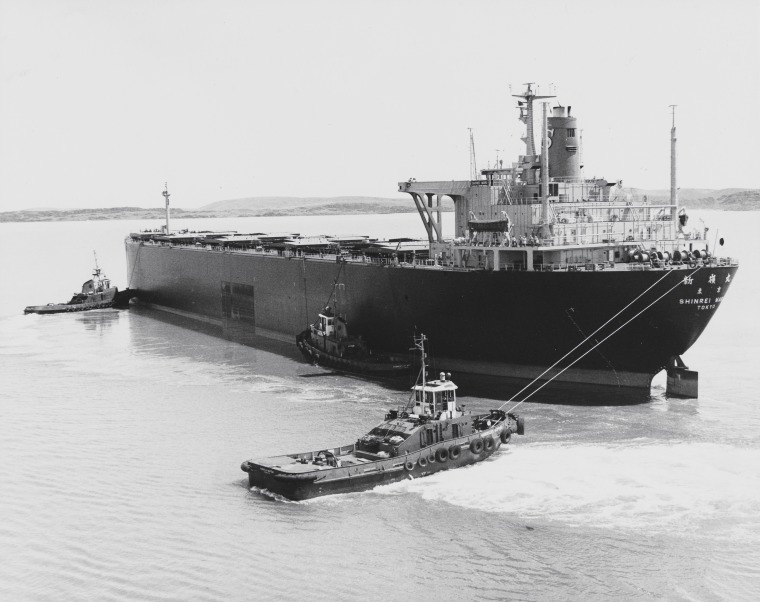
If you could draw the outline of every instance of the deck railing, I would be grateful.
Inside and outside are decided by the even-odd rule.
[[[458,267],[439,259],[415,259],[409,262],[393,258],[346,253],[325,253],[296,251],[279,249],[230,247],[221,245],[178,243],[163,241],[142,240],[138,238],[130,238],[134,242],[138,242],[147,245],[224,253],[259,255],[289,259],[305,259],[328,262],[343,262],[425,269],[442,269],[458,271],[469,271],[479,267]],[[710,257],[706,259],[698,259],[685,262],[654,260],[639,262],[632,261],[624,264],[627,270],[634,271],[657,269],[675,269],[702,266],[739,266],[738,260],[730,257]],[[534,271],[599,271],[614,268],[622,262],[591,262],[581,260],[559,263],[534,263]],[[523,271],[527,269],[525,263],[519,262],[500,262],[500,271]]]

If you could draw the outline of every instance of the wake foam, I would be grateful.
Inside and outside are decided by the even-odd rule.
[[[470,509],[514,515],[524,519],[558,521],[571,525],[625,528],[665,528],[677,525],[679,529],[694,529],[708,521],[727,516],[755,522],[760,509],[760,449],[740,448],[711,443],[650,444],[640,441],[619,446],[599,445],[515,445],[480,464],[375,489],[379,494],[394,495],[402,491],[418,494],[427,501],[439,501]]]

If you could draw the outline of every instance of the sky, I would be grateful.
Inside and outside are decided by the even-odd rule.
[[[671,108],[675,103],[678,132],[678,186],[686,188],[760,187],[757,144],[760,139],[760,5],[756,0],[519,1],[507,0],[289,0],[0,0],[0,211],[40,208],[162,207],[164,182],[168,182],[173,206],[190,209],[221,200],[261,196],[371,196],[401,198],[396,184],[413,176],[419,181],[470,178],[469,127],[473,131],[478,169],[493,165],[497,156],[509,164],[524,152],[514,94],[530,81],[557,92],[556,102],[572,106],[583,136],[584,173],[644,189],[669,189]]]

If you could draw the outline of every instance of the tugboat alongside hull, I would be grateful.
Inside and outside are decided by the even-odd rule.
[[[411,363],[398,360],[394,361],[389,356],[379,355],[373,357],[361,356],[343,356],[330,354],[316,344],[310,331],[306,330],[296,336],[296,343],[306,359],[318,365],[329,367],[341,371],[370,376],[384,377],[399,376],[407,374],[411,367]]]
[[[408,375],[412,363],[384,354],[372,353],[362,337],[348,335],[347,324],[344,316],[328,306],[318,316],[317,321],[296,337],[296,344],[306,358],[311,362],[343,371],[375,377],[385,377]]]

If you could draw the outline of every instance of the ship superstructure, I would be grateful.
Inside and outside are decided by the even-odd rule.
[[[482,171],[479,178],[462,181],[401,182],[398,189],[411,195],[422,219],[428,240],[376,240],[365,237],[302,236],[294,233],[139,232],[126,239],[130,284],[141,302],[217,326],[226,337],[246,343],[261,335],[290,341],[306,328],[338,282],[346,287],[341,309],[351,316],[352,327],[374,351],[397,354],[406,352],[414,332],[427,332],[440,362],[461,374],[487,375],[493,378],[648,390],[654,374],[670,368],[673,393],[696,396],[696,374],[685,369],[680,357],[695,342],[719,306],[739,265],[735,259],[718,257],[708,243],[705,228],[693,229],[677,200],[677,187],[667,202],[636,198],[618,182],[583,177],[579,128],[570,106],[542,104],[541,151],[536,152],[531,125],[526,134],[526,154],[507,167],[500,163]],[[518,98],[521,120],[532,125],[536,101],[548,101],[529,85]],[[446,196],[454,201],[454,238],[444,239],[442,225]],[[671,138],[675,157],[675,124]]]
[[[510,166],[482,170],[482,179],[464,181],[418,182],[414,180],[399,183],[399,190],[412,196],[426,228],[432,254],[445,264],[460,268],[536,270],[592,270],[613,269],[621,262],[625,270],[657,268],[661,263],[676,267],[689,261],[709,258],[706,229],[686,228],[688,219],[682,210],[680,217],[677,200],[650,202],[646,197],[638,199],[624,189],[621,181],[583,178],[580,155],[579,128],[571,107],[555,106],[548,117],[548,103],[543,103],[543,126],[542,153],[534,154],[533,128],[529,126],[525,140],[527,153]],[[454,201],[455,238],[446,242],[441,234],[442,200],[446,196]],[[534,101],[552,97],[537,95],[529,84],[526,91],[518,96],[521,120],[533,124]],[[673,150],[675,154],[675,126],[672,132]]]

